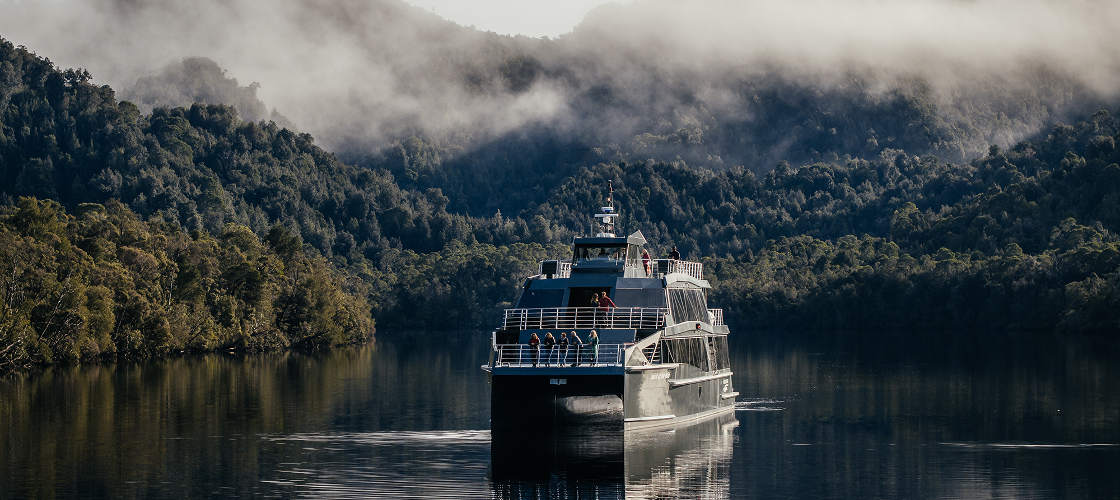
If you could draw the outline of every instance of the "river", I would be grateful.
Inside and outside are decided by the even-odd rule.
[[[486,334],[381,332],[374,344],[319,353],[215,354],[146,362],[52,368],[37,374],[0,378],[0,498],[52,497],[177,498],[240,496],[273,497],[497,498],[1017,498],[1116,498],[1120,491],[1120,367],[1114,355],[1076,343],[1051,341],[970,343],[928,342],[919,347],[884,347],[874,342],[858,348],[732,339],[734,384],[740,394],[736,415],[670,431],[622,436],[616,429],[567,430],[558,435],[547,428],[532,436],[491,436],[487,376],[478,368],[488,355]]]

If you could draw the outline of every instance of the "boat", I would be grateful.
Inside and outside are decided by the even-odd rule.
[[[649,251],[647,239],[638,231],[623,237],[614,233],[620,216],[613,203],[613,188],[609,185],[607,200],[594,215],[594,235],[573,238],[570,259],[541,261],[535,274],[526,278],[513,308],[505,309],[500,326],[491,333],[489,360],[481,368],[488,373],[491,389],[491,429],[535,427],[557,423],[621,422],[626,430],[675,426],[733,412],[735,397],[728,348],[729,331],[720,309],[710,309],[706,301],[711,284],[704,279],[702,263],[681,260],[678,255],[654,259],[643,253]],[[549,334],[559,341],[561,334],[569,338],[567,347],[544,343]],[[592,297],[606,293],[614,307],[595,305]],[[598,338],[598,346],[591,347],[592,331]],[[534,346],[533,336],[542,342]]]

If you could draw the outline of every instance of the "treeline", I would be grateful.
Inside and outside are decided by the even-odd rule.
[[[175,221],[157,217],[144,221],[119,202],[79,204],[71,214],[54,201],[24,197],[0,210],[0,335],[0,371],[37,364],[84,361],[109,356],[134,358],[186,351],[207,351],[229,348],[260,350],[296,346],[312,348],[364,341],[371,337],[374,325],[366,299],[366,284],[342,274],[321,257],[305,254],[298,236],[277,225],[262,238],[243,225],[229,223],[217,235],[184,231]]]
[[[789,329],[794,335],[802,331],[833,333],[838,329],[865,335],[963,330],[1096,332],[1113,336],[1120,328],[1120,240],[1068,219],[1058,231],[1061,242],[1038,254],[1026,254],[1014,243],[996,254],[959,253],[943,248],[934,253],[914,254],[903,252],[895,242],[880,237],[847,235],[831,242],[806,236],[780,239],[746,262],[731,258],[707,260],[708,269],[717,279],[713,300],[724,307],[727,319],[744,329]]]

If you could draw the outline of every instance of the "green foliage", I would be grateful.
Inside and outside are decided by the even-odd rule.
[[[0,371],[29,365],[89,360],[108,355],[143,357],[177,352],[237,348],[255,350],[291,346],[318,347],[365,341],[374,330],[364,285],[348,279],[323,259],[298,251],[281,257],[246,227],[230,224],[217,239],[200,232],[190,236],[169,221],[157,217],[145,222],[121,203],[85,204],[74,214],[67,213],[57,202],[24,197],[0,211],[0,297]],[[295,295],[310,298],[300,308],[287,307]]]

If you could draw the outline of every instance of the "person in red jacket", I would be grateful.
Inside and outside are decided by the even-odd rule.
[[[598,305],[599,303],[599,310],[602,315],[606,316],[608,325],[609,328],[610,320],[610,309],[617,307],[607,294],[607,292],[603,292],[599,294]]]
[[[532,333],[528,343],[532,359],[532,364],[535,368],[538,364],[540,352],[540,339],[536,333]]]

